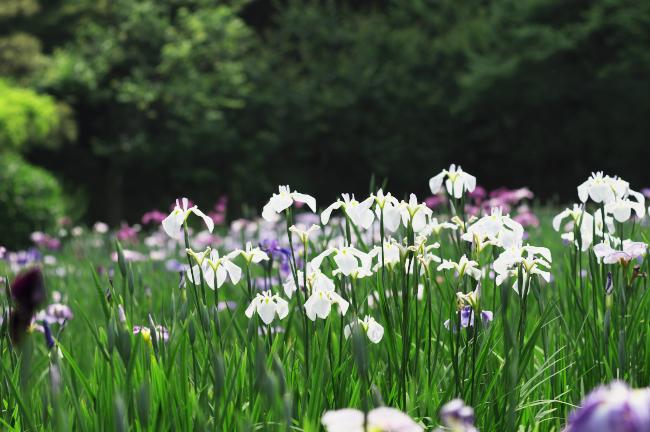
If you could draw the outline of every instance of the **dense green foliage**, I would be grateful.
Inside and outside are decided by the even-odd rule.
[[[650,6],[648,2],[604,0],[567,2],[559,0],[437,1],[332,2],[259,0],[218,4],[204,0],[35,1],[11,0],[0,15],[7,37],[30,48],[0,73],[30,69],[29,84],[47,91],[72,109],[79,133],[54,150],[30,152],[29,159],[55,171],[70,184],[82,184],[89,210],[88,219],[132,220],[148,208],[165,206],[181,193],[199,200],[213,200],[222,193],[230,195],[236,213],[243,202],[258,203],[278,183],[297,183],[331,198],[334,190],[364,190],[371,173],[390,180],[393,190],[423,192],[419,174],[454,159],[489,182],[486,186],[527,185],[546,199],[595,168],[628,173],[629,180],[642,184],[649,131],[650,91],[647,76],[650,71]],[[548,166],[563,166],[549,177]],[[40,41],[40,46],[24,37],[27,33]],[[102,197],[112,196],[110,206]]]
[[[39,95],[28,89],[9,86],[6,82],[0,80],[0,152],[18,150],[24,145],[31,142],[44,142],[58,123],[58,117],[55,104],[51,97]]]
[[[12,28],[11,22],[19,23],[39,11],[39,2],[31,0],[7,0],[0,4],[0,221],[3,227],[0,243],[8,247],[15,248],[28,244],[31,231],[53,229],[57,220],[64,215],[63,194],[58,180],[41,168],[34,167],[18,155],[44,148],[54,150],[63,141],[75,139],[75,126],[70,114],[70,108],[58,102],[51,96],[27,87],[36,83],[36,77],[47,68],[47,57],[42,53],[39,39],[19,28]]]
[[[157,261],[129,262],[121,256],[111,263],[108,257],[115,244],[110,236],[90,233],[72,239],[45,267],[47,287],[53,300],[57,290],[63,302],[71,307],[75,315],[62,332],[53,325],[58,346],[48,351],[42,334],[34,332],[22,350],[12,350],[0,325],[0,389],[6,408],[0,409],[0,424],[8,430],[129,430],[318,431],[322,413],[329,409],[383,405],[401,408],[430,429],[438,424],[437,413],[442,404],[459,396],[476,408],[477,425],[481,431],[512,431],[561,432],[569,411],[593,387],[619,377],[637,388],[650,382],[650,355],[647,326],[650,298],[646,273],[650,270],[650,262],[646,257],[633,272],[631,266],[598,264],[592,250],[582,253],[561,243],[546,214],[539,229],[529,228],[530,243],[550,247],[553,255],[551,283],[531,275],[529,295],[523,296],[511,289],[513,279],[499,287],[487,270],[482,278],[480,308],[494,310],[494,321],[453,333],[442,324],[457,313],[456,291],[470,292],[477,283],[467,275],[457,278],[452,271],[436,270],[437,263],[430,263],[421,274],[417,263],[414,278],[403,272],[413,255],[402,253],[398,264],[365,278],[334,277],[337,291],[353,302],[344,318],[334,308],[327,319],[312,322],[304,318],[299,298],[291,297],[289,316],[265,326],[255,314],[250,320],[243,314],[250,300],[250,287],[263,288],[278,270],[253,264],[249,283],[244,258],[233,259],[244,270],[241,282],[227,282],[215,293],[203,284],[179,286],[178,275]],[[343,337],[343,326],[368,313],[385,327],[384,338],[377,344]],[[456,244],[455,233],[444,230],[430,240],[443,243],[434,253],[455,258],[465,246]],[[334,223],[308,245],[311,259],[319,253],[326,237],[339,237],[344,228]],[[169,341],[132,333],[132,325],[153,328],[160,323],[169,330]],[[481,252],[473,249],[471,255],[485,267],[499,252],[489,247]],[[631,224],[624,229],[639,238],[647,237],[647,227]],[[605,272],[613,272],[614,294],[605,297]],[[131,239],[130,248],[147,253],[149,248]],[[280,239],[285,228],[282,220],[274,229]],[[275,281],[272,290],[284,297],[281,285]],[[172,254],[177,257],[182,245],[174,244]],[[382,292],[371,305],[366,297]],[[268,225],[258,235],[271,236]],[[421,298],[415,295],[419,283],[423,286]],[[233,242],[244,233],[229,233]],[[331,262],[322,267],[329,276]],[[0,315],[5,301],[0,295]]]
[[[29,235],[36,230],[52,230],[59,219],[64,216],[64,202],[61,187],[55,178],[50,174],[42,169],[26,163],[21,157],[3,152],[0,156],[0,224],[2,228],[2,242],[5,247],[15,248],[28,243]]]

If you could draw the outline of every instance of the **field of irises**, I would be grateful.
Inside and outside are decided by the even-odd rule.
[[[529,189],[484,191],[473,176],[453,165],[428,180],[432,196],[421,202],[414,194],[402,200],[376,186],[363,198],[344,194],[334,203],[317,203],[314,197],[282,185],[254,219],[226,222],[227,198],[221,198],[207,214],[185,197],[176,201],[170,210],[145,213],[140,225],[111,229],[100,221],[89,229],[63,223],[58,233],[33,233],[34,248],[22,251],[0,250],[0,368],[0,430],[161,431],[165,430],[382,432],[441,431],[503,431],[650,432],[650,352],[647,241],[648,231],[644,193],[620,178],[595,172],[577,187],[576,204],[564,210],[535,206]]]

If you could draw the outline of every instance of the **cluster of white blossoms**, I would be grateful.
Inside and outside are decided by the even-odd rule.
[[[521,273],[523,278],[524,286],[528,287],[528,281],[530,276],[536,275],[548,283],[550,279],[550,271],[552,260],[551,252],[548,248],[524,244],[525,231],[522,225],[503,212],[500,208],[493,208],[490,215],[486,215],[475,221],[469,221],[465,231],[460,238],[473,244],[476,251],[480,252],[489,245],[501,252],[494,261],[492,266],[496,276],[495,281],[498,286],[511,277],[516,277]],[[480,281],[482,274],[477,262],[469,260],[463,255],[458,263],[445,261],[437,269],[454,269],[459,277],[466,275]],[[513,289],[519,293],[518,280],[513,283]]]
[[[466,219],[457,215],[448,220],[439,220],[428,207],[413,194],[401,201],[381,189],[360,201],[350,194],[344,194],[320,213],[320,225],[292,225],[287,227],[287,235],[297,237],[303,247],[301,256],[291,248],[290,272],[282,284],[284,294],[290,302],[297,292],[303,298],[298,301],[309,320],[327,319],[334,309],[343,317],[348,313],[354,282],[385,271],[393,271],[400,265],[408,275],[418,266],[419,276],[426,275],[431,263],[436,263],[435,272],[451,272],[459,279],[468,277],[480,282],[490,271],[475,259],[488,245],[501,253],[492,265],[497,284],[523,273],[525,283],[532,274],[548,282],[550,278],[551,253],[548,249],[524,244],[524,227],[499,208],[493,208],[490,214]],[[235,262],[240,256],[249,276],[252,265],[269,261],[270,257],[259,248],[247,243],[245,247],[223,255],[208,246],[203,252],[185,251],[194,263],[187,273],[188,280],[196,285],[204,283],[211,289],[220,289],[228,280],[235,286],[242,278],[242,267]],[[314,213],[317,209],[315,197],[295,191],[288,186],[280,186],[263,208],[262,217],[267,223],[276,224],[286,215],[287,225],[293,220],[292,206],[304,204]],[[268,325],[276,318],[282,319],[288,315],[290,304],[267,286],[266,291],[254,295],[248,279],[250,302],[246,315],[251,317],[256,313]],[[476,178],[454,165],[429,180],[431,192],[439,193],[444,183],[448,196],[459,199],[476,188]],[[176,203],[174,210],[163,222],[164,231],[174,239],[180,240],[187,231],[187,219],[191,213],[202,218],[210,232],[214,229],[211,219],[184,198]],[[456,232],[457,238],[472,245],[459,259],[442,258],[436,254],[442,229]],[[596,187],[586,187],[587,193],[602,199],[606,207],[611,203],[619,214],[623,205],[618,202],[636,196],[621,180],[616,180],[616,192],[609,195]],[[354,317],[346,326],[348,333],[351,325],[360,324],[372,342],[379,342],[384,328],[371,316],[362,319]],[[325,230],[331,220],[333,211],[340,211],[346,231],[336,235],[332,229],[326,237]],[[376,238],[378,225],[382,234],[381,238]],[[312,238],[319,232],[324,234],[317,239]],[[574,217],[581,217],[576,213],[566,213]],[[302,260],[302,265],[297,265],[297,258]],[[516,281],[513,289],[519,290]],[[319,253],[317,245],[323,247]]]
[[[191,283],[219,291],[227,282],[237,286],[245,275],[249,303],[244,315],[268,326],[295,313],[303,316],[305,333],[309,323],[335,316],[345,339],[349,339],[354,330],[361,330],[372,344],[381,343],[385,330],[373,313],[379,310],[387,321],[393,321],[387,311],[392,305],[380,304],[388,299],[398,305],[426,298],[430,302],[431,286],[445,279],[454,281],[456,301],[444,326],[450,331],[457,332],[473,327],[474,334],[493,320],[493,312],[481,308],[481,286],[494,287],[508,283],[524,300],[529,289],[551,281],[552,255],[548,248],[528,244],[524,226],[498,206],[473,217],[466,213],[464,197],[476,189],[476,178],[454,164],[428,180],[431,192],[436,195],[445,189],[449,199],[450,218],[436,214],[412,193],[403,201],[382,190],[358,199],[354,195],[345,193],[319,213],[315,198],[282,185],[263,208],[259,222],[240,229],[266,229],[276,247],[254,247],[249,241],[242,250],[235,244],[226,245],[232,252],[222,254],[209,246],[199,253],[189,247],[187,220],[192,213],[202,219],[211,233],[214,227],[212,220],[186,199],[177,201],[174,210],[162,223],[164,231],[173,239],[185,242],[189,268],[185,275]],[[579,202],[555,216],[551,224],[556,231],[563,231],[561,238],[581,251],[591,250],[600,263],[625,265],[646,254],[647,244],[622,238],[625,222],[642,218],[646,215],[644,195],[630,189],[627,181],[598,172],[577,187]],[[389,408],[377,408],[366,413],[350,409],[326,412],[321,421],[329,432],[364,430],[364,424],[372,431],[421,431],[422,426],[400,411]],[[475,431],[472,409],[457,399],[446,405],[441,412],[444,426],[452,430]],[[283,258],[284,270],[273,283],[273,263]],[[281,247],[277,237],[285,228],[289,247]],[[296,217],[292,207],[301,208],[303,204],[313,213],[303,212]],[[251,276],[264,272],[264,283],[256,284]],[[394,328],[386,328],[392,340]]]
[[[598,260],[606,264],[622,263],[627,264],[632,260],[645,255],[647,247],[645,243],[622,239],[625,222],[634,221],[633,216],[641,220],[646,214],[645,199],[642,194],[631,189],[628,182],[616,176],[611,177],[600,172],[592,174],[587,180],[577,187],[580,204],[574,204],[572,208],[567,208],[556,216],[552,223],[555,230],[560,231],[564,220],[568,219],[568,223],[564,225],[563,239],[574,244],[583,251],[587,251],[593,246],[593,251]],[[590,201],[593,202],[594,209],[593,214],[586,210]],[[616,227],[618,222],[619,232]]]
[[[645,214],[645,201],[644,197],[641,193],[631,190],[628,182],[623,180],[618,177],[611,177],[600,172],[595,173],[577,188],[579,198],[582,203],[586,203],[590,199],[595,203],[604,205],[606,215],[610,214],[619,222],[626,222],[631,216],[633,210],[639,218],[643,218]]]
[[[514,290],[524,294],[532,278],[550,283],[551,254],[549,249],[527,244],[524,227],[498,207],[483,215],[469,217],[465,214],[464,197],[476,189],[476,178],[454,165],[429,179],[431,193],[438,194],[444,187],[452,202],[450,219],[436,214],[413,194],[403,201],[382,190],[360,199],[351,194],[343,194],[319,214],[301,213],[297,218],[292,208],[305,206],[313,213],[317,211],[316,198],[282,185],[263,207],[258,227],[265,227],[277,237],[284,222],[289,248],[282,247],[273,236],[277,249],[254,247],[249,241],[244,248],[221,254],[209,246],[199,253],[189,247],[188,217],[192,214],[200,216],[211,233],[213,225],[208,217],[185,199],[178,201],[173,211],[163,222],[164,231],[174,239],[185,242],[187,256],[191,266],[186,273],[187,281],[219,291],[226,283],[237,285],[245,278],[249,303],[244,315],[268,326],[295,313],[304,317],[305,330],[309,321],[325,320],[333,315],[339,317],[343,335],[347,340],[355,329],[361,330],[372,344],[381,343],[385,330],[378,317],[371,316],[383,299],[398,302],[395,280],[407,280],[409,285],[401,292],[419,301],[436,280],[450,277],[457,281],[456,319],[445,322],[447,329],[455,332],[475,325],[475,315],[486,326],[493,320],[493,313],[482,308],[479,294],[482,281],[493,278],[497,286],[511,279]],[[639,215],[638,196],[617,179],[616,188],[612,194],[585,185],[587,194],[600,198],[607,216],[614,212],[616,220],[622,219],[627,205]],[[372,431],[422,430],[421,426],[406,415],[390,408],[379,408],[369,412],[365,420]],[[321,421],[327,430],[362,430],[364,414],[355,410],[328,412]],[[271,282],[273,265],[279,249],[287,265],[278,283]],[[554,227],[567,217],[582,221],[589,219],[581,206],[557,216]],[[598,235],[610,220],[590,216],[591,230]],[[441,257],[443,238],[454,251],[452,256]],[[634,257],[638,252],[637,246],[625,244],[624,253]],[[251,276],[255,273],[265,273],[264,282],[257,284]],[[393,282],[378,284],[387,277]],[[491,253],[482,253],[488,247]]]

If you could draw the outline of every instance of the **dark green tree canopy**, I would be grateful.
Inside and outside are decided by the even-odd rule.
[[[619,1],[501,0],[493,2],[397,0],[377,2],[256,1],[220,3],[200,0],[32,1],[12,1],[0,14],[10,36],[32,54],[0,74],[28,68],[36,71],[28,82],[71,108],[79,136],[54,150],[30,152],[29,159],[50,168],[88,198],[88,219],[132,220],[151,207],[165,207],[178,195],[188,195],[208,205],[222,193],[230,195],[236,213],[243,202],[258,206],[278,183],[289,183],[323,197],[333,198],[335,191],[365,192],[371,175],[389,180],[389,188],[399,195],[410,189],[426,195],[426,178],[451,162],[461,163],[489,187],[526,185],[545,198],[586,176],[593,169],[604,169],[643,186],[645,180],[642,164],[648,156],[650,90],[647,78],[650,66],[650,3],[627,0]]]

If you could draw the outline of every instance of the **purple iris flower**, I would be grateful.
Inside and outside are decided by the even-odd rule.
[[[468,305],[463,307],[460,312],[460,320],[461,328],[474,327],[474,309]],[[486,310],[482,310],[480,314],[483,325],[489,324],[493,319],[493,312]],[[454,333],[456,331],[455,324],[452,328],[450,320],[446,320],[444,324],[447,329],[453,328]]]
[[[52,335],[51,329],[47,321],[45,319],[42,323],[43,327],[45,340],[47,345],[48,349],[51,349],[54,345],[55,344],[54,339]]]
[[[53,303],[48,306],[45,310],[38,313],[36,319],[39,321],[47,322],[49,324],[55,324],[62,325],[74,318],[74,315],[71,309],[66,305],[59,303]]]
[[[614,289],[613,285],[613,281],[612,272],[610,271],[607,276],[605,287],[605,291],[606,295],[610,295],[612,294]]]
[[[8,260],[19,267],[25,267],[40,261],[42,256],[40,252],[36,248],[32,248],[25,251],[19,251],[8,256]]]
[[[174,259],[170,259],[166,261],[165,267],[167,271],[174,272],[183,272],[187,271],[188,267],[188,265],[180,262],[178,260]]]
[[[620,381],[614,381],[608,386],[601,386],[590,393],[582,402],[581,406],[573,411],[569,416],[565,432],[645,432],[650,431],[650,388],[632,389],[625,383]]]
[[[220,301],[217,306],[217,310],[219,311],[223,311],[227,309],[234,310],[237,308],[237,303],[233,301]]]
[[[454,399],[445,404],[440,410],[439,414],[443,424],[447,427],[454,431],[473,432],[478,432],[474,425],[475,418],[474,417],[474,411],[472,407],[468,406],[460,399]]]
[[[291,253],[289,249],[280,246],[278,240],[274,239],[264,239],[258,244],[261,250],[267,253],[271,259],[281,262],[287,261]]]
[[[260,249],[265,252],[271,258],[268,265],[272,266],[273,261],[278,262],[281,273],[288,274],[289,270],[289,258],[291,255],[291,251],[287,248],[280,246],[280,243],[275,239],[263,239],[259,244]]]

